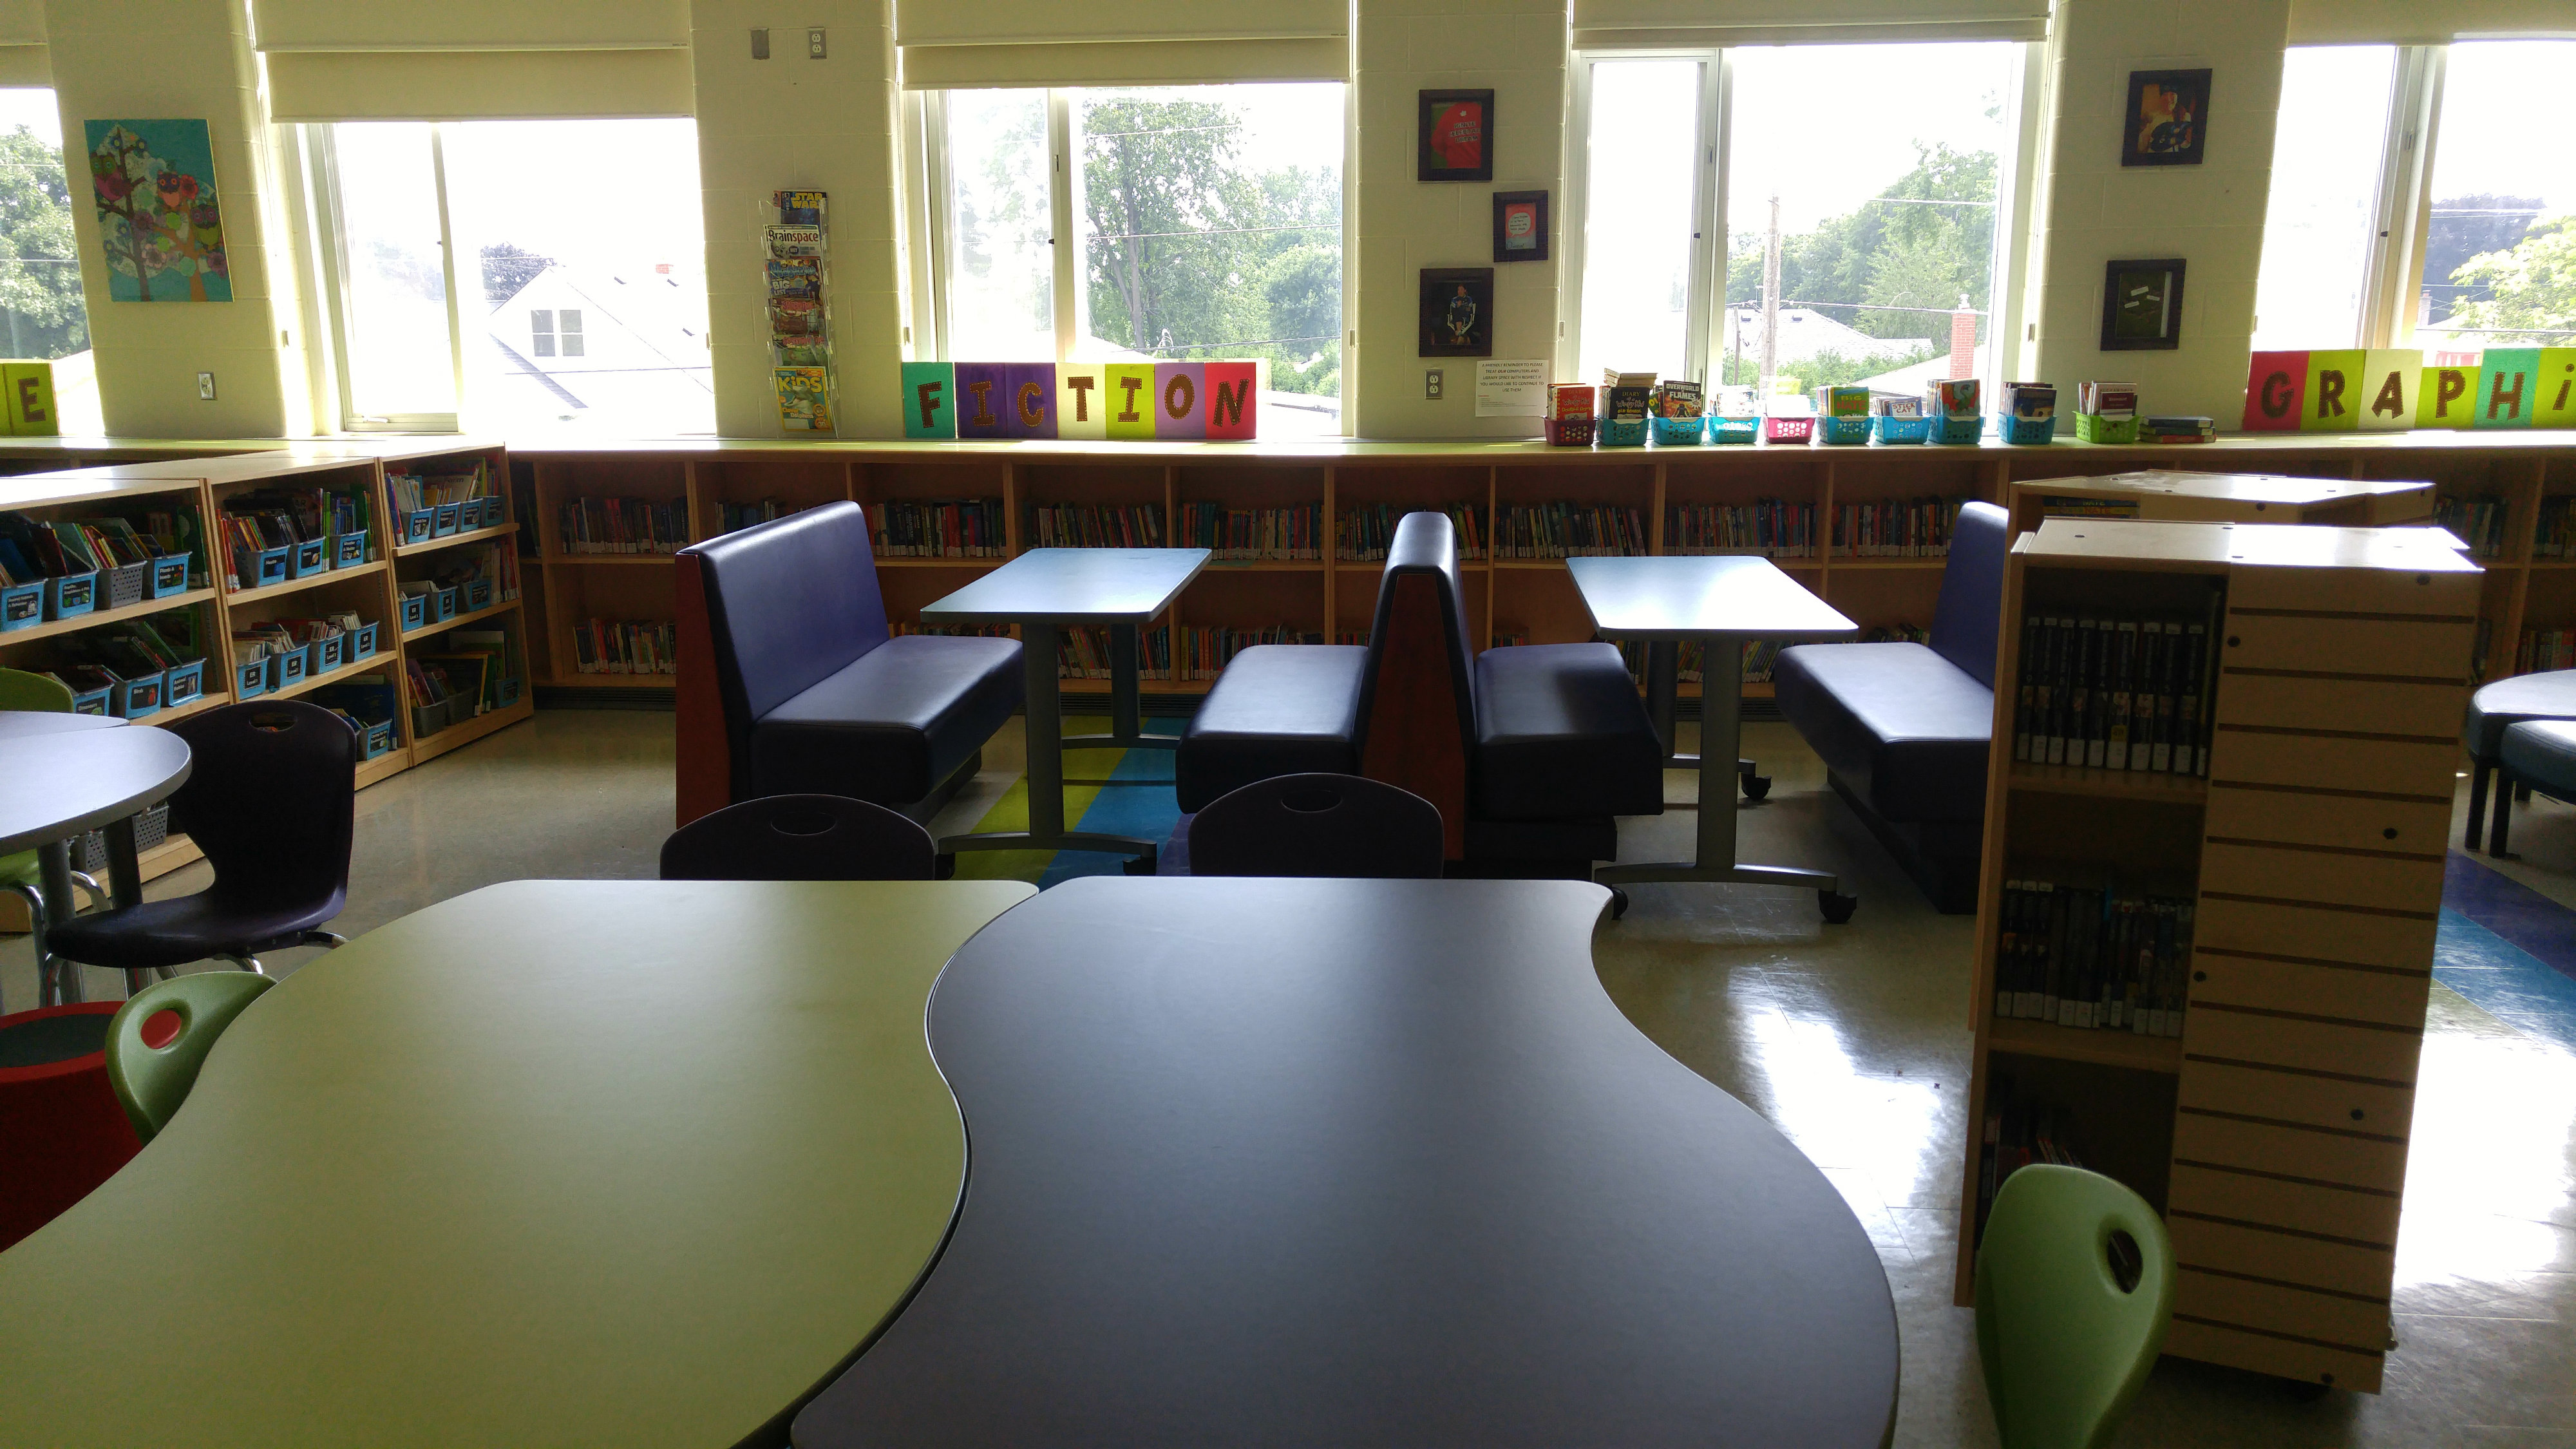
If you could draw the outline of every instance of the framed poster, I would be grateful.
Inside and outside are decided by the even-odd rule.
[[[2179,347],[2186,263],[2181,259],[2114,261],[2107,264],[2099,348],[2104,351],[2171,350]]]
[[[141,302],[232,301],[232,297],[208,123],[201,119],[86,120],[84,129],[102,250],[109,270],[109,299]]]
[[[1548,260],[1549,254],[1550,219],[1549,192],[1543,191],[1499,192],[1492,195],[1493,261],[1499,263]]]
[[[1426,90],[1419,92],[1417,111],[1418,149],[1417,180],[1424,182],[1490,182],[1493,176],[1494,90]]]
[[[2121,161],[2123,167],[2197,165],[2203,163],[2212,75],[2211,69],[2131,72],[2125,109]]]
[[[1420,274],[1419,356],[1427,357],[1490,357],[1493,353],[1493,319],[1494,273],[1491,267],[1476,268],[1423,269]]]

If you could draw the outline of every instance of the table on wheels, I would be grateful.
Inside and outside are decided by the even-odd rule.
[[[141,879],[133,816],[175,792],[189,778],[191,750],[178,736],[162,729],[126,728],[124,720],[98,716],[15,711],[0,713],[0,856],[34,847],[39,853],[42,892],[50,919],[67,921],[76,910],[67,841],[92,829],[105,830],[112,902],[123,907],[141,900]],[[80,1002],[83,992],[77,966],[39,962],[39,1006]]]
[[[1068,748],[1175,748],[1178,740],[1141,733],[1138,663],[1139,629],[1164,611],[1206,564],[1211,551],[1199,548],[1035,548],[921,610],[925,624],[1017,624],[1021,630],[1025,687],[1029,829],[943,837],[938,850],[1026,849],[1096,851],[1137,857],[1129,869],[1151,874],[1159,842],[1107,834],[1067,832],[1064,821],[1062,752]],[[1063,738],[1058,677],[1061,630],[1067,626],[1106,626],[1111,633],[1111,733]]]
[[[1648,704],[1666,751],[1676,765],[1696,764],[1701,777],[1694,860],[1598,868],[1593,879],[1604,884],[1659,882],[1781,884],[1816,889],[1826,921],[1847,922],[1856,904],[1829,871],[1739,862],[1735,794],[1741,731],[1741,647],[1754,639],[1789,644],[1849,638],[1858,627],[1764,558],[1745,555],[1569,558],[1567,565],[1598,632],[1613,639],[1640,639],[1648,644]],[[1701,739],[1697,758],[1673,755],[1679,643],[1694,639],[1702,644]]]
[[[757,1436],[850,1361],[912,1290],[949,1229],[964,1179],[964,1128],[923,1042],[923,1004],[943,964],[966,937],[1034,892],[1019,882],[807,883],[523,881],[489,887],[388,924],[286,978],[227,1029],[172,1123],[114,1178],[0,1258],[0,1444],[732,1445]]]
[[[1887,1441],[1897,1400],[1898,1342],[1889,1285],[1865,1230],[1828,1180],[1777,1129],[1639,1034],[1600,986],[1589,943],[1609,893],[1587,882],[1087,878],[1067,882],[994,922],[958,952],[931,1003],[930,1048],[972,1128],[972,1187],[941,1260],[885,1335],[793,1421],[802,1449],[884,1446],[1169,1445],[1785,1446],[1864,1449]]]

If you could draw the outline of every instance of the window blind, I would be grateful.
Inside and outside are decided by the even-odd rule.
[[[2526,38],[2576,38],[2576,7],[2563,0],[2455,0],[2437,7],[2412,0],[2291,0],[2288,39],[2292,45],[2370,44],[2445,44],[2455,40]]]
[[[904,85],[918,89],[943,88],[1348,80],[1348,0],[1263,0],[1259,4],[1219,6],[1200,0],[1124,0],[1116,6],[1069,6],[1054,0],[912,0],[895,9]]]
[[[1917,0],[1693,0],[1574,0],[1571,7],[1572,43],[1576,49],[1668,48],[1782,44],[1917,41],[2036,41],[2047,36],[2048,0],[1944,0],[1928,7]]]
[[[446,0],[442,3],[350,5],[346,0],[253,0],[257,47],[266,55],[272,118],[279,121],[504,119],[684,116],[694,112],[688,0]]]

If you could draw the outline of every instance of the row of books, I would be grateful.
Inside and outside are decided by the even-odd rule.
[[[1997,954],[1995,1015],[2000,1019],[2036,1020],[2076,1029],[2125,1031],[2138,1036],[2179,1037],[2183,1030],[2194,911],[2190,899],[2161,896],[2120,897],[2112,889],[2064,886],[2046,880],[2022,879],[2004,883]]]
[[[1112,677],[1114,659],[1110,629],[1105,626],[1079,626],[1062,628],[1059,641],[1059,678],[1106,680]],[[1170,631],[1168,627],[1138,631],[1139,679],[1170,680],[1171,676]]]
[[[2058,1101],[2019,1089],[2011,1073],[1997,1071],[1988,1084],[1981,1135],[1977,1209],[1971,1241],[1980,1241],[1987,1214],[2002,1183],[2023,1166],[2042,1163],[2081,1168],[2088,1166],[2075,1143],[2074,1114]]]
[[[492,543],[466,550],[450,550],[441,553],[428,581],[439,587],[459,587],[480,580],[490,580],[495,603],[520,597],[520,579],[516,549],[503,544]],[[408,581],[403,586],[403,592],[414,592]]]
[[[373,500],[367,489],[353,487],[344,489],[264,487],[225,500],[226,510],[245,513],[282,513],[287,517],[294,541],[325,539],[353,533],[372,534]]]
[[[866,505],[871,534],[880,557],[999,558],[1006,552],[1006,516],[1002,499],[898,500]]]
[[[1946,556],[1957,517],[1967,499],[1927,497],[1908,500],[1896,499],[1837,505],[1833,540],[1836,557],[1881,558],[1929,558]]]
[[[2567,627],[2524,631],[2517,650],[2515,673],[2520,674],[2576,668],[2576,630]]]
[[[478,457],[468,469],[430,474],[386,473],[387,502],[397,515],[435,508],[441,505],[486,496],[492,491],[485,462]]]
[[[2088,381],[2078,385],[2078,412],[2114,422],[2126,421],[2137,416],[2139,392],[2138,384],[2122,381]]]
[[[147,677],[202,658],[205,652],[200,639],[197,613],[187,609],[128,620],[107,629],[92,630],[71,636],[60,647],[73,667],[85,666],[106,671],[107,678],[92,677],[76,689],[82,693],[127,679]]]
[[[45,523],[9,512],[0,516],[0,587],[28,584],[43,578],[73,576],[138,563],[183,551],[175,542],[135,528],[129,520],[115,517]],[[186,515],[193,526],[194,514]]]
[[[1668,553],[1694,555],[1731,554],[1759,554],[1777,558],[1811,558],[1817,553],[1816,505],[1773,498],[1746,504],[1673,505],[1668,507],[1665,545]]]
[[[668,675],[676,673],[676,623],[666,620],[617,620],[592,617],[574,621],[571,627],[575,671],[582,674],[637,674]]]
[[[1421,511],[1443,511],[1452,521],[1460,560],[1482,560],[1487,554],[1481,507],[1471,503],[1454,503],[1437,510],[1405,505],[1378,504],[1345,510],[1339,520],[1337,536],[1337,558],[1352,562],[1383,562],[1397,524],[1405,514]]]
[[[801,510],[797,507],[772,499],[745,503],[719,502],[720,533],[728,533],[780,518]]]
[[[2554,495],[2541,498],[2539,505],[2533,551],[2535,558],[2576,558],[2576,496]]]
[[[450,704],[452,720],[463,719],[501,707],[501,686],[505,680],[516,677],[506,632],[498,630],[457,630],[442,637],[438,653],[406,652],[404,663],[408,702],[416,706]]]
[[[293,653],[316,642],[349,634],[364,626],[363,621],[356,612],[344,611],[316,617],[261,620],[233,629],[230,641],[230,657],[235,668],[272,656]]]
[[[2217,657],[2209,645],[2215,626],[2215,600],[2207,619],[2129,618],[2033,614],[2025,617],[2017,688],[2014,758],[2019,761],[2112,770],[2206,775],[2210,711],[2203,703],[2214,698]]]
[[[1115,505],[1091,504],[1056,504],[1030,506],[1024,525],[1024,547],[1124,547],[1153,548],[1166,546],[1163,509],[1159,504]]]
[[[559,516],[560,545],[567,554],[673,554],[690,542],[688,513],[685,500],[629,497],[579,497],[564,501]]]
[[[1498,509],[1495,525],[1496,557],[1512,559],[1559,559],[1571,557],[1644,555],[1648,550],[1648,532],[1637,508],[1565,501],[1536,505],[1508,505]]]
[[[1210,548],[1213,558],[1233,560],[1320,560],[1322,556],[1322,508],[1320,503],[1256,509],[1233,509],[1216,502],[1192,501],[1181,503],[1177,546]]]
[[[1266,644],[1323,644],[1324,636],[1318,631],[1299,630],[1282,625],[1265,628],[1244,628],[1182,625],[1177,628],[1177,661],[1186,680],[1214,680],[1234,655],[1246,648]]]
[[[2437,495],[2434,523],[2469,543],[2473,556],[2491,559],[2503,557],[2506,551],[2507,506],[2502,500],[2491,497],[2445,495]],[[2548,536],[2545,527],[2541,536]]]

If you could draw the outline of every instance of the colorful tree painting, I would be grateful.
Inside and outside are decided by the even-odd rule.
[[[111,272],[110,299],[142,301],[230,301],[232,297],[207,124],[202,120],[86,121],[85,128],[103,249]]]

